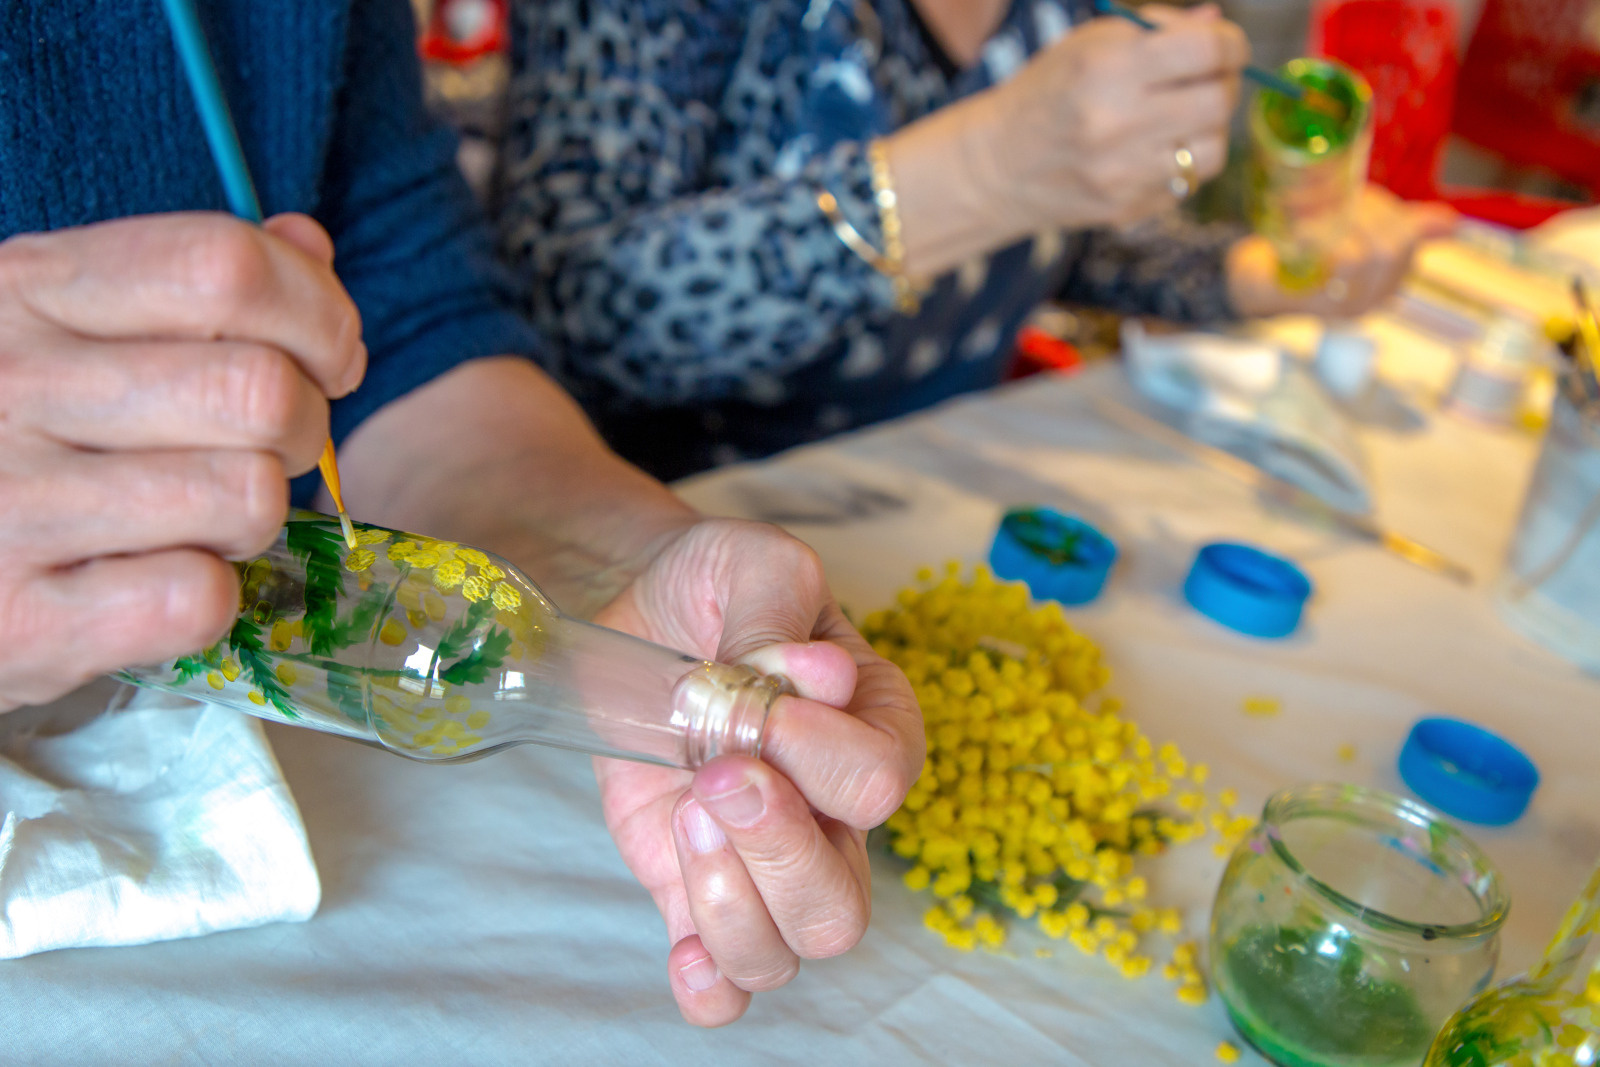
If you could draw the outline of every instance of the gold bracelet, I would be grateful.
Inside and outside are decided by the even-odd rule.
[[[921,298],[918,289],[905,272],[905,248],[897,195],[893,183],[887,150],[881,140],[870,141],[867,149],[874,199],[879,211],[884,246],[883,257],[889,268],[883,271],[893,282],[897,310],[906,315],[914,315],[920,308]]]
[[[889,277],[893,277],[891,264],[866,240],[844,216],[833,194],[824,189],[817,193],[817,204],[823,215],[829,222],[837,238],[852,252],[879,273]]]

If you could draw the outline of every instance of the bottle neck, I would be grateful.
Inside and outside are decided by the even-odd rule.
[[[719,756],[736,754],[759,759],[770,708],[780,695],[793,694],[793,687],[781,676],[762,674],[749,667],[706,662],[681,678],[671,695],[675,720],[681,717],[685,724],[685,761],[692,770]]]

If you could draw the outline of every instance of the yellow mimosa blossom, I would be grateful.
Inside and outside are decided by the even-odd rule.
[[[467,564],[481,567],[490,563],[487,555],[477,549],[462,547],[455,550],[455,558]]]
[[[397,647],[405,641],[408,635],[407,627],[397,619],[391,617],[385,621],[379,631],[379,640],[383,643],[392,647]]]
[[[367,546],[385,543],[391,535],[391,531],[375,528],[359,530],[356,537],[358,545]]]
[[[1223,1063],[1229,1064],[1236,1063],[1240,1058],[1241,1054],[1239,1048],[1228,1041],[1224,1040],[1217,1045],[1215,1052],[1216,1059]]]
[[[522,595],[515,587],[505,582],[500,582],[494,586],[491,595],[494,606],[503,611],[513,611],[522,605]]]
[[[476,602],[487,598],[491,592],[490,582],[480,575],[475,575],[465,579],[462,584],[462,596],[468,600]]]
[[[376,560],[376,554],[372,549],[364,548],[357,548],[349,553],[344,562],[345,569],[352,572],[361,572],[369,569]]]
[[[414,541],[408,540],[404,540],[392,543],[387,551],[388,558],[393,562],[409,562],[410,557],[415,553],[418,547]]]
[[[940,579],[924,572],[921,587],[902,590],[894,608],[869,615],[861,629],[876,651],[904,669],[923,710],[929,751],[922,773],[887,826],[891,851],[913,864],[902,879],[912,891],[930,891],[943,902],[925,915],[925,924],[958,950],[1002,945],[1005,915],[1035,922],[1044,934],[1106,959],[1128,978],[1139,978],[1155,967],[1142,940],[1182,932],[1177,911],[1147,906],[1148,882],[1135,872],[1134,859],[1214,832],[1243,833],[1252,821],[1233,817],[1230,804],[1212,805],[1199,789],[1210,773],[1203,764],[1190,764],[1174,744],[1157,747],[1121,714],[1121,703],[1103,693],[1110,676],[1096,644],[1070,626],[1058,604],[1031,605],[1025,586],[998,582],[981,566],[964,582],[959,564],[951,564]],[[1205,987],[1190,951],[1164,967],[1184,1001],[1205,1000]]]
[[[466,565],[458,560],[448,560],[438,564],[434,570],[433,580],[435,587],[442,591],[451,589],[463,582],[466,576]]]

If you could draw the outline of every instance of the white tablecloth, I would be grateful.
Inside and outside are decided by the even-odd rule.
[[[665,933],[647,896],[632,882],[604,831],[586,759],[526,747],[461,767],[428,767],[317,734],[274,726],[269,733],[303,812],[324,882],[324,905],[315,920],[137,948],[61,951],[0,965],[0,1059],[7,1063],[653,1064],[657,1063],[1204,1065],[1228,1030],[1219,1006],[1182,1007],[1159,976],[1131,983],[1058,942],[1052,958],[1036,958],[1041,935],[1015,935],[1008,955],[956,954],[920,925],[927,899],[902,888],[895,861],[875,856],[875,919],[865,942],[845,958],[809,965],[788,989],[759,997],[742,1023],[701,1033],[680,1022],[664,980]],[[1094,417],[1088,394],[1125,389],[1110,368],[1016,386],[766,463],[733,468],[684,484],[684,496],[710,511],[786,516],[823,555],[841,599],[858,613],[886,603],[921,563],[981,559],[1003,507],[1036,502],[1078,511],[1112,531],[1125,553],[1102,600],[1071,617],[1105,646],[1128,710],[1156,741],[1173,739],[1254,807],[1275,787],[1333,777],[1400,789],[1393,758],[1410,723],[1427,712],[1470,718],[1510,735],[1538,761],[1546,779],[1527,817],[1509,830],[1471,831],[1501,865],[1514,899],[1501,973],[1527,964],[1600,849],[1600,683],[1516,637],[1496,619],[1485,582],[1465,590],[1363,545],[1264,510],[1246,489]],[[1530,438],[1439,418],[1422,431],[1367,434],[1382,519],[1492,575],[1502,554],[1535,450]],[[1198,543],[1221,537],[1251,540],[1300,559],[1318,586],[1304,630],[1286,642],[1256,642],[1223,631],[1183,606],[1176,589]],[[1220,863],[1204,846],[1184,849],[1156,867],[1153,896],[1186,907],[1192,931],[1201,932]],[[1243,699],[1264,694],[1283,701],[1277,718],[1246,718]],[[1355,763],[1338,760],[1343,744],[1358,746]]]

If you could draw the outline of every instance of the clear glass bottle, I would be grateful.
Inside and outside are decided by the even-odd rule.
[[[132,683],[222,703],[261,717],[367,741],[416,760],[449,761],[475,758],[508,746],[528,742],[689,769],[722,754],[759,755],[768,711],[787,683],[745,667],[707,661],[562,615],[530,580],[501,558],[460,544],[357,524],[358,547],[348,548],[336,519],[312,513],[296,513],[267,552],[240,564],[241,609],[229,633],[214,646],[167,663],[121,672]]]
[[[1600,918],[1600,868],[1598,864],[1540,960],[1526,973],[1506,981],[1475,998],[1445,1024],[1430,1049],[1424,1067],[1590,1067],[1600,1061],[1600,961],[1596,961],[1582,990],[1568,987]]]
[[[1239,1033],[1273,1062],[1290,1067],[1416,1067],[1437,1030],[1461,1002],[1486,986],[1498,958],[1498,933],[1510,907],[1498,874],[1479,848],[1428,808],[1377,789],[1327,783],[1289,788],[1270,797],[1258,826],[1233,852],[1211,913],[1210,962],[1215,987]]]

